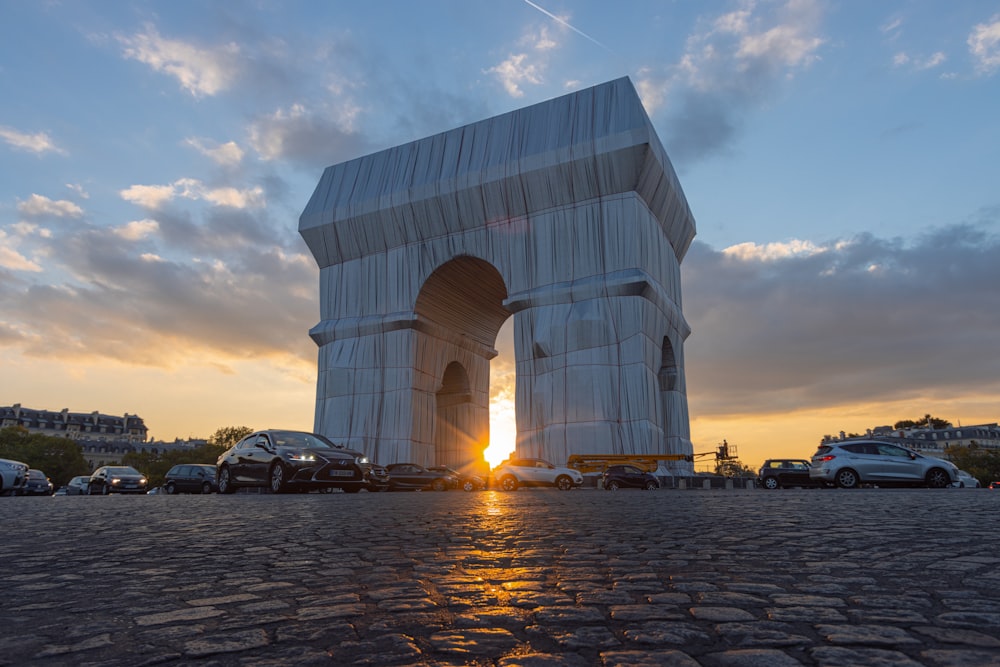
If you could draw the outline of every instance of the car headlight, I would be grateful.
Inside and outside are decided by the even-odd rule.
[[[367,456],[360,456],[355,458],[355,462],[360,465],[365,465],[369,463],[369,460]]]
[[[313,462],[316,460],[316,456],[312,454],[308,453],[293,453],[288,456],[291,461],[302,462]]]
[[[113,478],[109,481],[112,485],[116,485],[120,483],[121,480],[118,478]]]

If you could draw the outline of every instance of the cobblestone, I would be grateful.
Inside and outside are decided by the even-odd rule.
[[[785,667],[1000,666],[1000,558],[994,542],[1000,526],[1000,494],[982,490],[671,490],[613,493],[589,489],[566,492],[549,491],[282,495],[0,498],[0,592],[0,665],[186,665],[195,662],[211,667],[309,665],[532,667]]]

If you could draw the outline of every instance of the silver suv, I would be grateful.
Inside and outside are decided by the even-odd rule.
[[[944,488],[959,480],[958,468],[951,462],[923,455],[896,444],[877,440],[851,440],[821,444],[811,460],[810,479],[844,488],[856,488],[864,483],[882,486],[926,486],[932,488]]]
[[[563,490],[569,490],[583,485],[583,476],[579,471],[569,468],[556,466],[542,459],[524,458],[512,458],[500,464],[492,473],[493,479],[498,488],[507,491],[517,490],[521,486],[551,486]]]

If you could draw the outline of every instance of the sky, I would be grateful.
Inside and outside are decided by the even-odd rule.
[[[142,416],[153,439],[204,438],[225,426],[313,428],[317,349],[306,333],[319,320],[318,269],[298,233],[298,219],[325,167],[624,76],[630,77],[674,166],[696,220],[697,236],[682,265],[683,312],[692,329],[684,350],[694,452],[711,452],[725,439],[751,467],[770,457],[810,457],[823,435],[852,432],[929,414],[967,425],[1000,421],[1000,3],[983,1],[883,0],[635,1],[616,3],[559,0],[311,2],[289,0],[133,2],[0,0],[0,405]],[[511,437],[513,351],[508,319],[492,366],[493,434],[498,441]]]

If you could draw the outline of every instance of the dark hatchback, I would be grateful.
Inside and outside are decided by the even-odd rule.
[[[762,488],[771,490],[782,488],[798,487],[811,488],[816,487],[821,484],[810,477],[810,470],[811,462],[807,460],[793,459],[771,459],[764,462],[758,473],[758,483]]]
[[[179,464],[172,467],[166,474],[164,479],[163,490],[166,494],[191,493],[209,494],[218,490],[216,479],[216,467],[209,464]]]
[[[54,492],[54,486],[43,471],[35,469],[29,469],[26,482],[21,492],[22,495],[33,496],[51,496]]]
[[[451,488],[460,489],[468,492],[482,490],[486,488],[486,481],[484,477],[471,473],[465,473],[458,471],[446,466],[432,466],[427,469],[432,472],[442,473],[450,475],[453,479]]]
[[[632,465],[625,464],[609,466],[602,475],[602,487],[607,490],[616,490],[630,488],[652,490],[658,489],[660,485],[656,477],[652,474]]]
[[[261,430],[248,435],[218,458],[216,466],[216,479],[219,493],[228,494],[242,487],[264,487],[275,493],[301,491],[341,489],[346,492],[356,492],[362,489],[371,489],[371,463],[364,454],[337,445],[321,435],[307,432],[283,430]]]
[[[457,486],[459,480],[449,472],[428,469],[420,465],[412,463],[395,463],[386,467],[389,476],[388,485],[389,491],[425,490],[443,491]]]
[[[144,475],[131,466],[103,466],[98,468],[92,473],[88,485],[88,495],[108,495],[113,493],[128,494],[146,494],[148,481]]]

